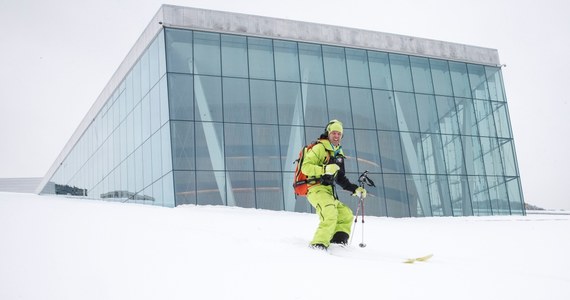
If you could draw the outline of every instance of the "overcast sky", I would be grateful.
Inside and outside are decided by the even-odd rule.
[[[0,0],[0,177],[43,177],[141,33],[163,3],[320,23],[414,36],[498,49],[501,62],[507,65],[503,72],[524,194],[526,202],[546,208],[570,210],[569,184],[570,170],[569,114],[570,60],[570,2],[563,0],[488,0],[470,1],[448,0],[435,1],[423,0],[365,1],[311,0],[266,1],[252,0],[159,1],[151,0],[50,0]]]

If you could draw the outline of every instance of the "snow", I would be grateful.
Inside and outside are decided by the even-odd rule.
[[[214,206],[185,205],[173,208],[0,192],[0,299],[324,299],[570,299],[570,260],[566,258],[570,252],[570,215],[536,215],[524,216],[405,218],[365,217],[365,224],[358,221],[352,245],[346,248],[331,247],[327,253],[307,247],[318,222],[317,216],[313,214]],[[402,264],[406,258],[431,254],[435,254],[427,263]],[[357,246],[362,240],[368,245],[364,249]]]

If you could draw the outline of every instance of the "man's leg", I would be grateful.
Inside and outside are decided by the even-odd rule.
[[[316,208],[316,212],[320,219],[320,222],[311,242],[312,245],[321,244],[327,247],[330,245],[330,241],[334,233],[337,226],[338,218],[337,204],[341,202],[336,201],[332,195],[323,191],[322,191],[308,195],[309,202]]]

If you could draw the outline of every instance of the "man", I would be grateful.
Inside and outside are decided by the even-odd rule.
[[[318,144],[311,148],[306,154],[301,167],[302,171],[307,177],[317,179],[315,184],[309,185],[307,199],[315,209],[320,218],[320,222],[311,242],[311,248],[326,250],[331,243],[346,245],[350,234],[353,217],[352,210],[338,199],[335,189],[335,182],[345,190],[352,192],[354,196],[366,198],[366,190],[350,182],[345,174],[344,161],[345,157],[340,144],[343,132],[343,124],[337,120],[332,120],[326,127],[325,132],[320,136]]]

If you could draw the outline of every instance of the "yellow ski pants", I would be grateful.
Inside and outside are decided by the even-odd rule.
[[[331,186],[318,185],[309,188],[307,198],[311,205],[315,208],[316,212],[320,219],[320,222],[312,240],[310,244],[322,244],[327,247],[330,245],[330,241],[336,232],[344,232],[350,235],[351,231],[351,227],[353,220],[353,213],[350,208],[335,198],[333,194],[333,190]]]

